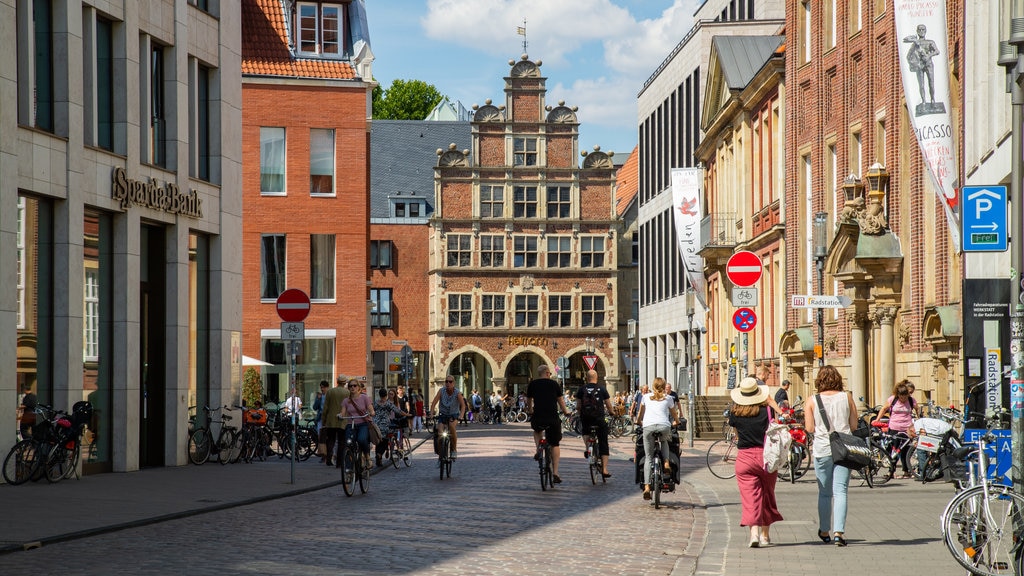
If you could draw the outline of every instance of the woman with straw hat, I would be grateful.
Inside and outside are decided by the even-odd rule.
[[[769,423],[768,392],[766,387],[759,386],[755,378],[747,376],[731,394],[733,405],[730,410],[729,425],[736,429],[738,451],[735,464],[736,477],[741,498],[741,526],[748,526],[750,530],[749,546],[752,548],[770,546],[769,531],[770,525],[783,519],[777,507],[775,493],[777,472],[766,472],[763,460],[764,440]]]

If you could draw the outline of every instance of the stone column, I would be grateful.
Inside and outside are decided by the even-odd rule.
[[[895,385],[895,354],[894,321],[897,308],[889,306],[879,306],[874,309],[873,321],[879,326],[880,338],[879,383],[881,396],[885,398]]]
[[[868,401],[866,379],[867,358],[866,353],[866,336],[864,327],[867,322],[867,315],[862,312],[855,312],[849,316],[851,340],[851,374],[848,388],[852,393],[859,410],[863,410]]]

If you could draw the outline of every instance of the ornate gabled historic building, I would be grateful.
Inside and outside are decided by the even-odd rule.
[[[613,391],[619,379],[617,237],[622,233],[615,205],[615,169],[610,151],[579,151],[577,110],[561,102],[549,106],[540,63],[525,56],[509,62],[504,102],[474,106],[471,149],[460,149],[454,145],[437,150],[433,227],[430,237],[430,348],[434,386],[452,373],[463,391],[499,389],[514,394],[522,391],[541,363],[555,367],[562,356],[568,361],[558,375],[569,385],[579,384],[586,369],[583,357],[588,350],[596,357],[596,370]]]
[[[910,111],[900,79],[899,57],[912,39],[897,37],[892,3],[879,0],[860,2],[792,0],[787,2],[786,99],[786,220],[787,302],[793,295],[819,295],[849,298],[849,305],[825,309],[820,317],[815,309],[793,308],[786,313],[786,331],[782,336],[783,376],[795,382],[790,394],[808,396],[820,361],[838,366],[855,398],[872,406],[884,402],[897,382],[907,377],[916,383],[918,401],[961,402],[963,374],[959,352],[962,331],[959,320],[962,272],[954,235],[932,185],[912,125],[910,114],[921,115],[917,107]],[[958,126],[961,111],[959,82],[964,63],[962,0],[948,2],[947,43],[938,53],[950,63],[952,126]],[[823,348],[824,359],[816,358],[815,347]]]

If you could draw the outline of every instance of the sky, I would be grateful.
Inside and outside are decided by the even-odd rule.
[[[386,89],[394,79],[421,80],[435,86],[439,92],[470,109],[474,104],[483,105],[488,98],[496,104],[504,104],[504,78],[509,72],[508,60],[518,60],[523,53],[524,36],[517,34],[517,27],[526,26],[527,53],[534,62],[541,60],[541,72],[547,79],[546,103],[553,106],[563,99],[568,107],[577,106],[580,125],[580,150],[591,150],[596,145],[606,152],[615,152],[614,162],[624,162],[637,143],[637,95],[645,82],[693,25],[693,15],[703,0],[365,0],[372,51],[374,77]]]

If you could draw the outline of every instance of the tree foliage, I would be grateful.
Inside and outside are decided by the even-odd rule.
[[[387,120],[423,120],[440,101],[445,97],[432,85],[420,80],[407,80],[395,79],[387,89],[382,88],[379,84],[373,89],[372,97],[373,103],[373,118]]]

